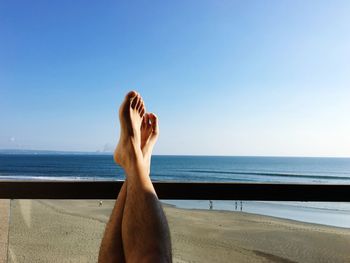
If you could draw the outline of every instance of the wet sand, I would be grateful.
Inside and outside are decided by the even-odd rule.
[[[165,211],[168,218],[172,237],[174,262],[350,262],[350,229],[345,229],[304,223],[288,220],[237,212],[198,210],[185,210],[165,205]],[[78,201],[14,200],[11,205],[11,217],[9,241],[9,262],[96,262],[99,248],[105,226],[112,208],[114,201],[103,201],[103,205],[99,207],[99,201],[82,200]]]

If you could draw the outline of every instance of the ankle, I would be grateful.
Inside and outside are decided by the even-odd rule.
[[[142,153],[141,156],[137,156],[132,162],[130,162],[128,166],[124,168],[125,171],[127,175],[129,174],[133,176],[137,176],[141,175],[141,176],[145,175],[149,176],[150,172],[150,167],[147,161],[143,158]]]

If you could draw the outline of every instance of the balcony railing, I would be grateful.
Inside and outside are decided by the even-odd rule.
[[[182,182],[154,182],[154,186],[160,199],[206,200],[251,200],[282,201],[317,201],[340,202],[350,202],[350,185],[294,184],[247,183],[214,183]],[[121,187],[123,182],[99,181],[74,181],[64,182],[42,181],[0,181],[0,199],[115,199]]]

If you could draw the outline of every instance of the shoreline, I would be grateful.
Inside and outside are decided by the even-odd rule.
[[[338,227],[344,229],[350,229],[350,209],[350,203],[344,202],[339,202],[335,203],[329,202],[306,202],[264,201],[242,201],[242,211],[240,207],[240,201],[237,200],[238,205],[236,210],[235,207],[235,200],[226,201],[216,200],[212,201],[213,210],[210,210],[209,200],[162,200],[162,202],[174,206],[178,208],[191,210],[191,209],[207,211],[219,211],[240,212],[245,212],[251,214],[268,216],[281,219],[290,220],[297,222],[316,224],[334,227]],[[342,205],[345,209],[339,209]]]
[[[231,212],[229,213],[235,212],[233,213],[241,214],[247,216],[253,216],[270,218],[272,220],[282,220],[288,222],[286,223],[295,224],[303,224],[307,225],[311,227],[328,227],[332,228],[337,229],[340,231],[350,231],[350,228],[346,227],[342,227],[330,225],[320,224],[316,223],[306,222],[298,220],[295,220],[287,218],[278,217],[267,215],[242,211],[243,212],[239,211],[219,210],[213,210],[198,208],[184,208],[178,207],[175,205],[167,204],[163,204],[163,208],[167,209],[167,207],[172,208],[190,211],[197,212],[195,211],[202,212],[209,212],[213,213],[217,212],[222,213]]]

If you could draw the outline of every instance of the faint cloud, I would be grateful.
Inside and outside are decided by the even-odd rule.
[[[22,148],[22,146],[20,142],[15,138],[17,137],[11,136],[9,139],[11,149],[12,148]]]

